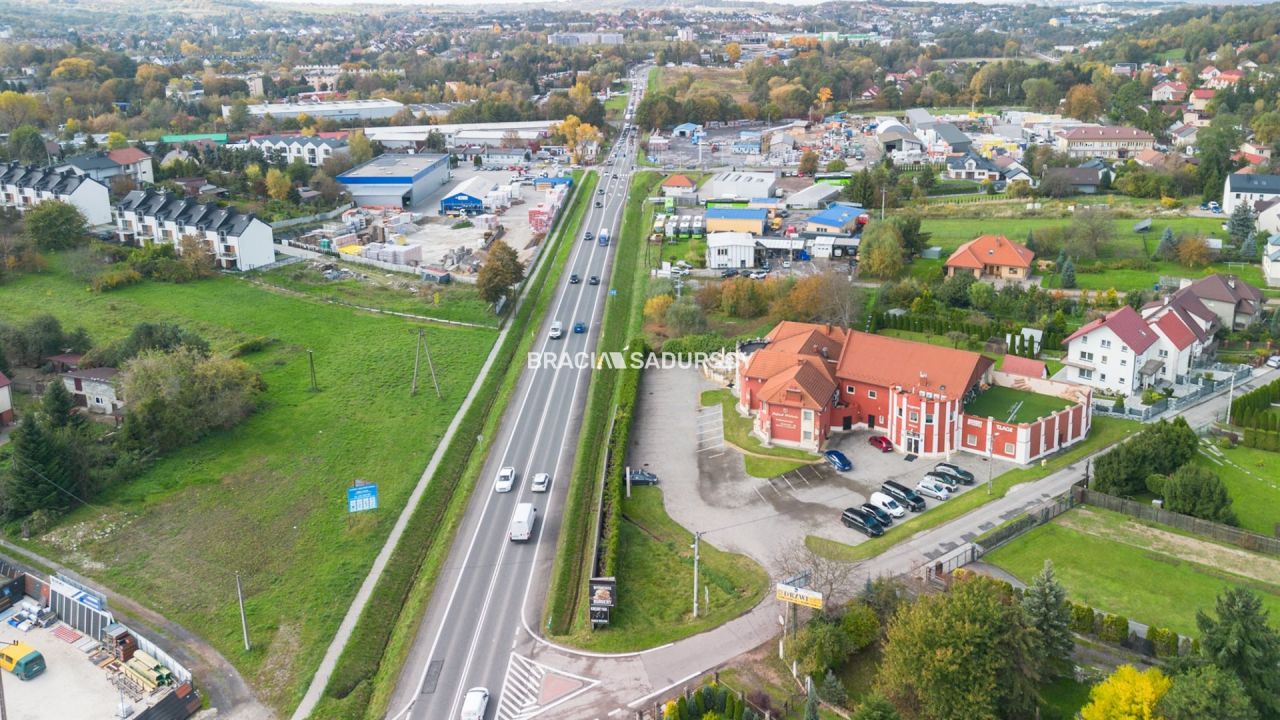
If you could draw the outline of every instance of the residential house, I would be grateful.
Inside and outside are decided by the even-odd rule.
[[[661,183],[661,190],[664,197],[695,197],[697,193],[697,186],[695,182],[687,176],[682,174],[677,174],[669,177]]]
[[[1205,86],[1214,89],[1225,89],[1235,86],[1242,81],[1244,77],[1244,73],[1239,70],[1226,70],[1218,73],[1217,75],[1205,82]]]
[[[1172,142],[1175,147],[1182,148],[1192,147],[1195,145],[1199,128],[1196,124],[1179,122],[1174,124],[1170,129],[1170,135]]]
[[[881,89],[878,85],[872,84],[861,92],[858,99],[864,101],[873,101],[880,95]]]
[[[1272,234],[1263,248],[1262,268],[1266,282],[1269,287],[1280,287],[1280,234]]]
[[[1012,156],[1007,154],[1003,154],[996,157],[990,162],[999,170],[1004,181],[1009,184],[1022,182],[1033,186],[1037,183],[1024,166]]]
[[[1157,381],[1174,382],[1185,382],[1202,357],[1211,355],[1216,350],[1215,335],[1220,325],[1217,315],[1206,307],[1195,295],[1184,289],[1143,306],[1140,313],[1152,331],[1156,333],[1157,340],[1152,349],[1154,360],[1160,363]]]
[[[115,150],[98,152],[67,158],[55,167],[56,170],[67,170],[79,175],[84,175],[108,185],[112,178],[123,175],[129,177],[138,185],[154,183],[154,176],[151,156],[136,147],[127,147]]]
[[[954,251],[945,264],[947,278],[960,273],[968,273],[981,280],[1026,281],[1031,276],[1035,255],[1030,249],[1001,235],[982,235],[962,245]]]
[[[1212,274],[1190,283],[1181,289],[1198,298],[1207,308],[1216,314],[1222,326],[1229,329],[1238,329],[1243,328],[1262,317],[1265,300],[1260,290],[1232,275]]]
[[[1210,88],[1198,88],[1191,91],[1190,100],[1190,105],[1193,110],[1202,112],[1207,110],[1208,104],[1212,101],[1216,94],[1216,89]]]
[[[76,406],[83,407],[90,413],[118,415],[123,409],[124,399],[119,387],[120,373],[116,368],[100,367],[72,370],[62,375],[63,384],[71,394]]]
[[[273,229],[254,215],[242,213],[234,208],[203,203],[173,194],[151,190],[135,190],[127,195],[117,206],[114,212],[117,239],[123,244],[140,246],[149,243],[169,244],[180,250],[182,238],[190,236],[202,240],[214,255],[216,266],[221,269],[244,271],[270,264],[275,261]]]
[[[952,156],[946,158],[946,176],[951,179],[957,179],[994,182],[1001,179],[1003,173],[989,160],[973,153],[969,153],[963,156]]]
[[[1126,305],[1086,324],[1066,339],[1067,354],[1063,361],[1068,368],[1066,379],[1112,393],[1126,395],[1137,392],[1156,381],[1163,364],[1155,359],[1155,352],[1148,353],[1159,338],[1137,311]]]
[[[1150,168],[1163,167],[1166,159],[1165,153],[1152,149],[1144,150],[1136,154],[1133,158],[1134,162],[1141,166]]]
[[[5,376],[3,372],[0,372],[0,427],[12,424],[14,418],[14,414],[11,390],[11,381]]]
[[[1058,133],[1055,145],[1057,150],[1073,158],[1094,158],[1125,159],[1143,150],[1153,148],[1155,141],[1154,136],[1146,131],[1127,127],[1095,127],[1081,126]]]
[[[1198,78],[1203,82],[1207,82],[1216,77],[1221,71],[1213,65],[1208,65],[1198,73]]]
[[[1072,193],[1079,194],[1096,194],[1101,184],[1101,170],[1091,167],[1080,167],[1047,168],[1044,173],[1044,183],[1056,183],[1061,178],[1070,188]]]
[[[1231,215],[1239,204],[1243,203],[1253,211],[1260,201],[1267,201],[1280,197],[1280,175],[1232,173],[1224,183],[1222,207],[1225,215]]]
[[[319,167],[332,156],[348,154],[347,139],[312,136],[294,136],[268,135],[250,138],[246,144],[262,151],[269,156],[273,153],[279,153],[287,164],[299,160],[312,167]]]
[[[1178,103],[1183,102],[1187,95],[1188,89],[1186,84],[1181,82],[1167,80],[1156,84],[1153,88],[1151,94],[1151,101],[1158,103]]]
[[[109,192],[106,186],[92,178],[74,173],[69,170],[56,170],[52,168],[39,168],[14,162],[0,164],[0,206],[17,208],[22,213],[46,200],[59,200],[75,206],[84,216],[90,227],[111,223],[111,213]]]

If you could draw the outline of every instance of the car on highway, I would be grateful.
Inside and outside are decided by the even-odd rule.
[[[586,332],[587,327],[585,323],[580,321],[574,323],[573,330],[574,334],[582,334]]]
[[[550,327],[549,336],[552,339],[560,339],[563,335],[563,324],[559,321],[554,321]]]
[[[603,188],[599,188],[597,192],[598,195],[604,195],[605,193],[605,189]]]
[[[595,208],[601,208],[604,206],[603,205],[602,201],[596,199],[595,204]]]
[[[879,435],[877,436],[871,436],[868,440],[869,444],[883,452],[893,452],[893,445],[887,436]]]
[[[630,481],[632,485],[654,485],[658,484],[658,477],[651,472],[640,469],[630,471]]]
[[[594,238],[594,234],[588,230],[584,235],[583,238],[584,241],[592,241]]]
[[[925,510],[926,506],[924,500],[916,492],[909,488],[894,481],[887,481],[882,484],[881,491],[901,504],[906,508],[912,512],[921,512]]]
[[[569,280],[570,284],[580,284],[581,280],[579,275],[575,273],[571,273]]]
[[[857,507],[863,511],[863,512],[875,518],[883,527],[887,528],[892,525],[893,519],[890,513],[870,502],[867,502]]]
[[[945,501],[951,496],[947,487],[933,480],[925,479],[918,483],[915,490],[918,494],[941,501]]]
[[[975,485],[975,476],[970,472],[954,464],[945,462],[939,462],[934,467],[933,473],[948,475],[955,478],[959,482],[964,485]]]
[[[878,537],[884,535],[884,529],[875,519],[856,508],[847,508],[842,512],[841,521],[845,527],[857,530],[870,537]]]
[[[464,697],[460,716],[460,720],[484,720],[489,701],[489,691],[482,687],[470,688]]]
[[[495,492],[500,493],[512,492],[516,477],[516,472],[514,468],[510,466],[502,467],[497,476],[494,487]]]
[[[878,491],[872,493],[869,499],[870,503],[880,508],[894,518],[901,518],[905,516],[906,510],[896,500],[884,493]]]
[[[846,455],[838,450],[828,450],[823,453],[823,456],[830,465],[839,472],[846,472],[852,470],[852,464]]]
[[[598,276],[594,275],[589,277],[589,285],[596,286],[600,285],[600,280]]]
[[[531,492],[538,493],[547,492],[549,489],[551,478],[548,473],[536,473],[531,480],[530,488]]]

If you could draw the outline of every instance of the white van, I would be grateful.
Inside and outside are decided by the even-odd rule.
[[[519,503],[515,510],[509,528],[509,539],[514,542],[525,542],[531,537],[537,516],[536,508],[530,503]]]
[[[895,519],[905,517],[905,510],[896,500],[884,493],[876,491],[870,497],[869,502],[873,505],[880,508],[891,515]]]
[[[563,335],[563,325],[561,321],[554,321],[550,328],[549,335],[551,339],[560,339]]]

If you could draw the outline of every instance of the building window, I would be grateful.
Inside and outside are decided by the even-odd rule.
[[[1106,349],[1111,347],[1111,342],[1107,339],[1103,339],[1100,344],[1102,348]]]
[[[1124,345],[1123,344],[1120,349],[1122,353],[1126,353],[1126,355],[1129,351],[1129,350],[1128,346]]]
[[[1118,380],[1120,384],[1124,384],[1126,383],[1126,379],[1124,377],[1120,377]]]
[[[934,414],[926,414],[925,424],[930,425],[934,424]]]
[[[1122,358],[1119,364],[1123,367],[1127,366],[1127,360]]]
[[[1092,361],[1094,357],[1091,352],[1080,351],[1080,359],[1086,361]]]
[[[910,413],[909,421],[913,423],[919,423],[919,412],[914,411]]]
[[[1078,369],[1078,377],[1082,379],[1092,379],[1093,371],[1084,369]]]
[[[1162,358],[1167,358],[1168,356],[1168,351],[1163,349],[1162,349],[1158,351],[1158,356]]]
[[[868,390],[867,395],[869,399],[877,399],[878,395],[876,390]]]
[[[974,434],[966,434],[966,444],[970,446],[977,446],[977,436]]]
[[[1004,443],[1004,454],[1008,456],[1014,456],[1014,443]]]
[[[1101,373],[1099,378],[1101,382],[1105,382],[1106,381],[1106,377],[1105,373]]]
[[[856,387],[851,385],[846,386],[846,391],[848,395],[852,396],[856,395]]]
[[[896,416],[900,418],[904,416],[904,412],[902,408],[897,408],[896,412]]]

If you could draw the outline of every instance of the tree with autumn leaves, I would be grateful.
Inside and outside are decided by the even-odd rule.
[[[589,123],[584,123],[575,115],[568,115],[565,119],[554,127],[553,134],[562,137],[565,145],[569,148],[575,163],[582,161],[582,157],[587,148],[593,143],[600,143],[603,137],[599,129]]]

